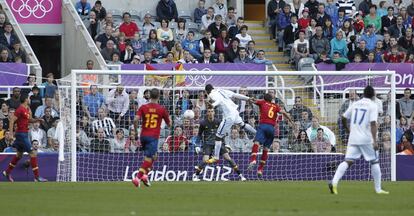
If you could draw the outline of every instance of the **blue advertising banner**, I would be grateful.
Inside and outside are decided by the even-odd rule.
[[[40,153],[38,156],[38,163],[40,175],[45,178],[49,181],[56,181],[57,173],[58,157],[58,153]],[[34,181],[33,173],[29,164],[30,159],[29,155],[24,155],[23,157],[12,171],[12,176],[15,181]],[[1,172],[6,169],[7,169],[8,165],[14,156],[14,154],[0,154],[0,168]],[[5,181],[5,178],[1,177],[0,181]]]

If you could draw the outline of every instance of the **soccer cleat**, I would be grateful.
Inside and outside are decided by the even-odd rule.
[[[209,159],[205,162],[208,164],[211,164],[216,163],[220,160],[218,159],[213,157]]]
[[[253,170],[253,169],[257,163],[255,159],[254,161],[250,162],[247,169],[250,171]]]
[[[192,181],[197,182],[201,181],[198,175],[194,174],[192,180]]]
[[[132,182],[136,188],[137,187],[140,188],[140,181],[141,181],[137,176],[133,178]]]
[[[48,182],[48,180],[44,178],[39,176],[40,177],[35,178],[34,181],[37,182]]]
[[[333,194],[337,195],[338,194],[337,190],[337,186],[335,186],[331,183],[329,183],[328,186],[330,190],[331,194]]]
[[[375,192],[378,194],[382,194],[387,195],[390,193],[387,191],[385,191],[381,189],[382,190]]]
[[[2,173],[5,178],[10,182],[14,182],[14,181],[11,175],[9,174],[5,171],[2,172]]]
[[[263,171],[259,170],[258,169],[257,174],[258,178],[263,178]]]
[[[141,180],[145,186],[150,187],[151,185],[150,181],[149,180],[147,175],[143,175],[145,176],[142,176]]]
[[[239,175],[240,181],[246,181],[247,179],[241,174]]]

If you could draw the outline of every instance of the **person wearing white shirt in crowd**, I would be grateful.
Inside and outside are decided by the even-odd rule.
[[[207,29],[210,24],[214,22],[214,18],[215,16],[214,12],[215,12],[213,7],[209,7],[207,10],[207,14],[203,15],[201,19],[202,21],[201,31],[202,30],[203,30]]]
[[[115,136],[112,140],[111,144],[111,148],[110,152],[113,153],[124,153],[125,151],[126,137],[125,139],[124,130],[122,129],[118,129]]]
[[[107,99],[107,107],[110,113],[109,114],[110,117],[120,124],[121,127],[125,127],[125,115],[129,108],[129,96],[122,85],[118,85],[116,89],[111,90],[108,94]]]
[[[47,144],[47,137],[46,132],[42,129],[40,127],[40,123],[41,122],[37,121],[33,123],[33,127],[29,130],[29,135],[30,141],[37,140],[38,140],[40,145],[42,148],[46,148]]]
[[[299,33],[299,37],[298,39],[294,41],[293,46],[292,55],[291,57],[294,61],[296,66],[298,63],[301,58],[305,58],[309,56],[310,51],[310,47],[309,42],[305,37],[306,35],[304,30],[300,30]]]
[[[224,0],[216,0],[216,3],[212,6],[214,9],[215,14],[218,15],[218,14],[222,16],[224,19],[227,15],[227,7],[224,3]]]
[[[381,171],[379,163],[379,157],[377,138],[378,107],[374,101],[375,95],[375,90],[371,85],[364,88],[364,98],[352,104],[343,115],[343,124],[349,132],[349,136],[347,149],[344,161],[339,165],[329,186],[331,193],[338,194],[337,187],[339,181],[345,173],[348,168],[358,159],[363,156],[365,160],[369,162],[371,166],[371,173],[374,181],[375,191],[378,194],[389,194],[389,192],[383,190],[381,186]],[[348,127],[348,122],[350,126]]]
[[[222,120],[216,134],[216,138],[214,152],[214,156],[207,163],[214,163],[218,161],[220,155],[220,151],[223,140],[226,135],[230,133],[233,125],[239,125],[243,129],[248,131],[253,134],[257,132],[251,125],[244,123],[237,109],[238,107],[233,101],[232,99],[249,100],[249,97],[227,90],[221,89],[216,89],[210,84],[206,84],[205,91],[207,92],[209,100],[213,100],[212,107],[220,107],[223,113],[226,113],[226,116]]]
[[[141,27],[140,28],[142,32],[141,31],[141,36],[143,40],[147,40],[149,35],[149,33],[152,29],[156,30],[156,26],[151,21],[151,14],[147,13],[144,17],[144,21]]]
[[[246,48],[248,43],[248,42],[253,40],[251,36],[248,33],[247,35],[248,27],[245,25],[243,25],[240,30],[241,33],[237,34],[236,37],[237,38],[240,40],[240,47],[242,47]]]

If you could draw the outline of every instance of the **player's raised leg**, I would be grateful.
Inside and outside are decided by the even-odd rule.
[[[260,146],[260,145],[259,141],[255,140],[253,145],[252,148],[251,154],[249,159],[249,163],[248,170],[252,170],[257,163],[257,156]],[[256,135],[257,137],[257,134]]]

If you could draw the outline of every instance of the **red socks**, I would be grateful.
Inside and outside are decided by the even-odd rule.
[[[9,174],[14,168],[18,162],[21,158],[20,158],[15,155],[9,164],[7,170],[6,168],[6,173],[7,173]]]
[[[254,143],[252,149],[251,157],[250,158],[250,162],[255,161],[256,161],[257,157],[257,154],[259,149],[259,145],[256,143]]]
[[[260,164],[258,168],[258,170],[263,170],[263,168],[268,158],[268,151],[267,149],[263,149],[262,155],[261,158]]]
[[[30,160],[30,162],[35,179],[36,178],[40,177],[39,176],[39,170],[38,166],[37,157],[31,157]]]
[[[150,172],[150,171],[152,167],[153,161],[151,160],[144,160],[144,161],[141,166],[137,175],[138,178],[142,178],[142,176]]]

